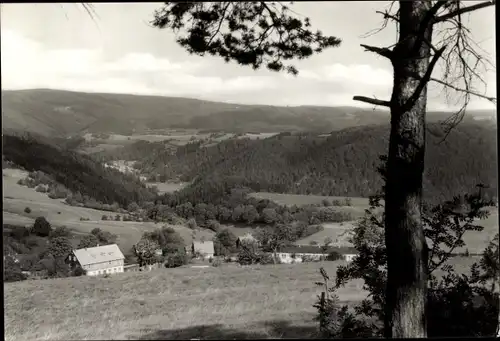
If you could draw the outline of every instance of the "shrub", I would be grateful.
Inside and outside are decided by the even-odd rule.
[[[470,275],[458,275],[448,262],[455,247],[465,247],[462,237],[465,232],[482,231],[482,227],[474,224],[476,218],[487,218],[486,204],[478,194],[461,196],[437,206],[430,210],[424,210],[424,233],[434,247],[430,251],[428,262],[427,332],[429,337],[439,337],[494,336],[498,321],[499,309],[499,296],[494,284],[498,279],[499,260],[498,247],[498,234],[484,252],[481,261],[472,265]],[[374,213],[374,208],[379,207],[378,198],[371,198],[371,208],[359,222],[351,241],[360,254],[348,265],[338,267],[334,286],[328,288],[328,276],[322,268],[323,283],[318,282],[317,285],[325,286],[325,290],[314,305],[318,312],[316,317],[324,337],[383,337],[385,305],[386,265],[383,215]],[[345,306],[341,306],[335,292],[349,281],[362,278],[370,295],[352,310]],[[467,207],[467,212],[457,213],[456,206]],[[435,274],[436,269],[444,273],[439,279]]]
[[[50,223],[44,218],[46,217],[37,217],[34,224],[32,231],[34,234],[43,237],[48,237],[50,233],[52,230]]]
[[[45,186],[42,185],[38,185],[35,189],[36,192],[45,193],[48,191],[46,189]]]
[[[30,232],[26,227],[20,226],[13,226],[10,228],[12,228],[10,232],[9,231],[9,235],[18,241],[20,241],[26,237],[28,237],[30,233]]]
[[[168,268],[172,268],[179,267],[185,265],[189,263],[189,257],[187,254],[178,252],[180,253],[170,254],[168,254],[165,258],[165,267]]]
[[[194,218],[192,218],[187,221],[187,227],[193,230],[196,229],[197,226],[196,221]]]
[[[104,221],[108,220],[108,216],[106,215],[102,215],[101,220],[105,220]]]
[[[217,257],[213,260],[212,265],[214,267],[218,267],[222,265],[222,261],[221,260],[219,257]]]
[[[92,234],[88,234],[90,235],[85,235],[80,241],[78,246],[77,247],[78,249],[87,248],[96,247],[99,242],[98,238],[94,235]]]
[[[329,253],[326,258],[327,261],[335,261],[340,260],[344,258],[343,255],[336,251],[333,251]]]
[[[214,220],[209,220],[207,223],[207,228],[215,232],[218,232],[220,230],[221,226],[221,225],[218,221]]]
[[[69,238],[71,234],[68,228],[64,226],[60,226],[62,227],[57,227],[50,233],[49,238],[50,239],[58,237],[64,237]]]
[[[49,245],[48,250],[51,255],[56,258],[65,258],[72,250],[72,245],[68,238],[61,236],[57,236],[59,237],[52,238],[50,241]]]

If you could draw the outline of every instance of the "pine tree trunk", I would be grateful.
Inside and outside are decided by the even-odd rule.
[[[427,283],[426,245],[421,218],[422,196],[422,182],[424,167],[425,141],[425,120],[427,93],[426,86],[415,101],[410,100],[420,83],[415,74],[423,77],[429,66],[430,48],[422,39],[418,39],[416,33],[433,3],[429,1],[400,1],[400,34],[397,45],[394,49],[395,56],[392,61],[394,69],[394,84],[391,102],[391,123],[385,199],[385,238],[387,249],[387,257],[388,272],[386,294],[385,327],[385,336],[398,338],[419,337],[427,337],[426,319]],[[432,28],[430,24],[421,33],[431,42],[432,36]]]

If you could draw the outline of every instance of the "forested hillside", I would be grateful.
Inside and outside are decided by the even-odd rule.
[[[48,139],[44,141],[29,135],[21,136],[3,135],[3,158],[30,171],[42,171],[73,192],[92,198],[104,204],[118,203],[121,207],[125,207],[132,202],[138,202],[154,200],[155,194],[148,189],[136,178],[102,166],[89,157],[57,146],[57,140],[51,144]]]
[[[180,147],[175,154],[162,150],[157,143],[153,151],[138,164],[139,168],[159,171],[171,178],[180,177],[185,181],[195,181],[192,185],[181,192],[181,196],[187,196],[191,202],[211,202],[217,194],[235,186],[245,186],[257,191],[268,191],[285,193],[367,197],[382,187],[382,181],[376,169],[380,164],[379,156],[387,153],[389,126],[369,126],[346,129],[324,138],[315,136],[282,134],[265,140],[231,139],[209,147],[201,147],[195,143]],[[442,136],[433,135],[440,130],[437,125],[429,125],[428,137],[424,185],[426,199],[434,202],[449,198],[455,194],[467,192],[473,189],[478,182],[491,187],[491,193],[497,193],[496,130],[474,124],[464,124],[457,127],[441,144]]]

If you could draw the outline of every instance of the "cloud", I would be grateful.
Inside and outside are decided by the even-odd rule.
[[[36,41],[27,38],[12,30],[3,30],[1,42],[2,84],[4,89],[50,88],[80,91],[142,94],[191,97],[212,100],[237,102],[249,104],[350,106],[372,107],[371,105],[352,101],[354,94],[390,100],[392,85],[392,71],[389,66],[385,68],[379,68],[364,64],[347,64],[335,63],[300,69],[299,75],[294,77],[284,73],[277,73],[261,70],[251,73],[233,64],[216,63],[208,58],[189,58],[185,61],[173,62],[165,57],[158,57],[150,53],[131,52],[111,60],[104,49],[47,49]],[[438,87],[429,86],[429,109],[447,109],[449,105]],[[488,101],[474,99],[471,103],[471,108],[493,108]],[[488,93],[494,95],[496,91],[496,79],[494,74],[488,81],[489,86]],[[213,65],[219,65],[233,71],[229,77],[213,71],[218,68]]]
[[[272,79],[268,77],[234,77],[227,79],[216,77],[197,76],[196,71],[204,67],[211,67],[204,63],[182,62],[174,63],[165,58],[159,58],[147,53],[129,53],[120,58],[110,61],[105,59],[105,51],[94,49],[69,49],[47,50],[42,45],[19,34],[14,31],[4,30],[2,34],[1,46],[2,50],[1,60],[2,64],[2,85],[4,89],[53,88],[97,92],[105,92],[166,95],[180,95],[191,96],[215,94],[230,94],[236,92],[250,92],[256,89],[264,89],[272,86]]]

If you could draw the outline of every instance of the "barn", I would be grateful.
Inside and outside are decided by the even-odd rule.
[[[193,255],[197,255],[201,256],[201,258],[205,259],[214,257],[214,246],[213,241],[193,241],[192,244],[191,251]]]
[[[66,261],[73,270],[79,264],[88,276],[94,276],[106,274],[120,273],[124,272],[124,256],[117,244],[113,244],[109,245],[99,246],[96,247],[73,250],[66,259]]]

